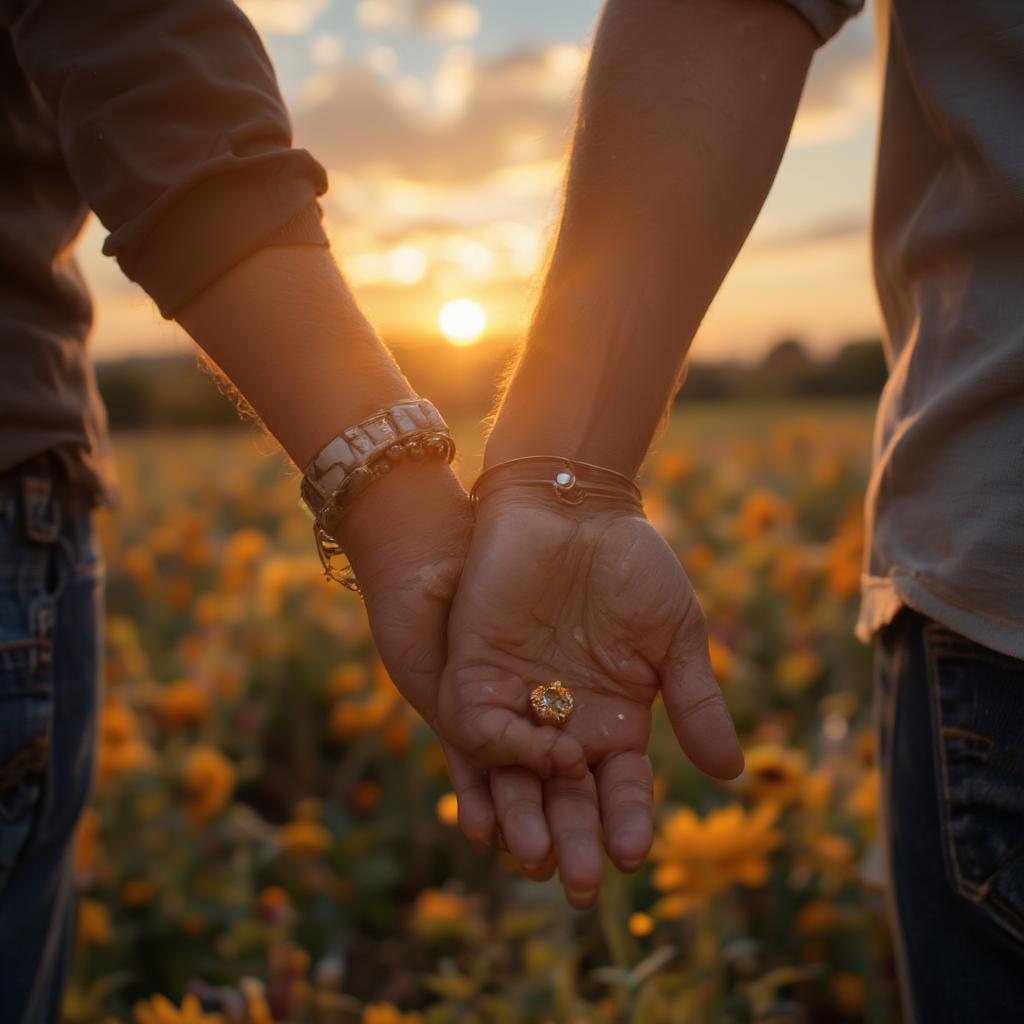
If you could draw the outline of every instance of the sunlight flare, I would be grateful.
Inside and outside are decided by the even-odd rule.
[[[485,329],[486,319],[484,311],[478,303],[468,299],[458,299],[449,302],[440,310],[439,325],[448,342],[456,346],[464,346],[471,345],[479,339]]]

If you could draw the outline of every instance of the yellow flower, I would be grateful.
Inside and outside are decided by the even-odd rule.
[[[185,997],[179,1010],[163,995],[153,995],[149,1001],[141,1001],[135,1004],[133,1011],[137,1024],[224,1024],[221,1014],[205,1014],[197,997],[190,994]]]
[[[171,730],[178,730],[198,725],[209,717],[211,708],[208,694],[192,680],[179,680],[161,688],[155,699],[155,707],[158,718],[164,727]]]
[[[806,773],[807,758],[804,752],[774,744],[765,744],[746,751],[746,767],[739,781],[741,791],[751,799],[774,801],[784,805],[799,800]]]
[[[370,1004],[363,1008],[362,1024],[420,1024],[422,1016],[415,1012],[404,1013],[391,1004]]]
[[[443,824],[454,827],[458,824],[458,800],[455,792],[448,792],[441,796],[437,802],[436,807],[436,814],[439,821]]]
[[[112,930],[109,915],[105,905],[95,899],[83,899],[78,909],[78,942],[84,945],[108,945],[112,938]]]
[[[660,904],[659,911],[669,917],[691,908],[703,895],[719,892],[734,884],[755,887],[763,886],[768,874],[767,855],[779,845],[782,837],[773,827],[779,808],[765,803],[748,815],[738,803],[712,811],[702,821],[691,808],[680,808],[663,824],[652,850],[652,858],[657,864],[653,878],[655,887],[675,897]]]
[[[331,833],[322,825],[316,822],[308,821],[294,821],[280,828],[280,837],[282,845],[287,853],[299,857],[313,856],[324,853],[330,848],[332,841]]]
[[[190,751],[186,758],[184,770],[185,814],[195,826],[206,822],[218,813],[228,801],[234,789],[235,770],[231,762],[219,751],[212,747],[197,746]]]

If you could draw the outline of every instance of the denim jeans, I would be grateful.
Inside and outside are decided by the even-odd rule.
[[[921,1024],[997,1024],[1024,1021],[1024,662],[993,652],[913,612],[905,611],[880,635],[876,665],[876,705],[883,790],[883,814],[905,1017]]]
[[[99,671],[102,571],[88,506],[71,491],[48,461],[40,460],[28,468],[0,475],[0,1019],[5,1024],[50,1024],[57,1021],[74,939],[75,909],[72,857],[74,832],[90,790],[95,743]]]

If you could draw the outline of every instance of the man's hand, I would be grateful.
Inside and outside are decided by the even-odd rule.
[[[601,824],[610,857],[624,870],[635,870],[645,859],[652,837],[652,775],[646,752],[651,724],[651,706],[660,689],[679,744],[697,767],[714,776],[728,779],[740,773],[744,759],[710,665],[704,618],[693,591],[672,550],[640,514],[597,499],[568,509],[529,493],[493,493],[482,503],[449,622],[449,659],[440,688],[439,732],[481,768],[492,768],[491,788],[505,839],[514,857],[540,871],[554,852],[570,899],[578,906],[592,903],[601,874],[599,836]],[[536,684],[559,680],[573,692],[576,708],[563,730],[532,722],[527,697]]]
[[[467,497],[448,467],[435,463],[405,463],[358,495],[338,526],[338,535],[359,582],[377,650],[395,685],[411,705],[436,731],[438,686],[447,655],[447,626],[449,611],[462,572],[470,537],[471,522]],[[442,740],[463,820],[472,823],[472,835],[484,842],[494,829],[494,812],[485,774]]]

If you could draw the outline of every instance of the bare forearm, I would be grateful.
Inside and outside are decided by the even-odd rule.
[[[635,473],[676,388],[690,341],[759,212],[781,159],[817,38],[811,28],[787,6],[770,0],[609,0],[597,34],[578,121],[562,219],[534,322],[487,448],[488,464],[524,454],[564,454]]]
[[[180,322],[234,385],[301,469],[331,437],[379,408],[412,394],[394,361],[356,305],[328,249],[311,246],[281,246],[260,249],[210,287],[178,314]]]
[[[395,362],[358,308],[328,250],[311,246],[284,246],[259,249],[179,312],[179,321],[230,380],[300,469],[332,438],[371,413],[413,394]],[[422,531],[434,531],[427,545],[441,549],[462,544],[461,508],[465,498],[449,466],[429,460],[406,464],[361,494],[339,525],[339,535],[358,572],[371,572],[394,545],[412,543]],[[457,538],[449,545],[448,532]]]

